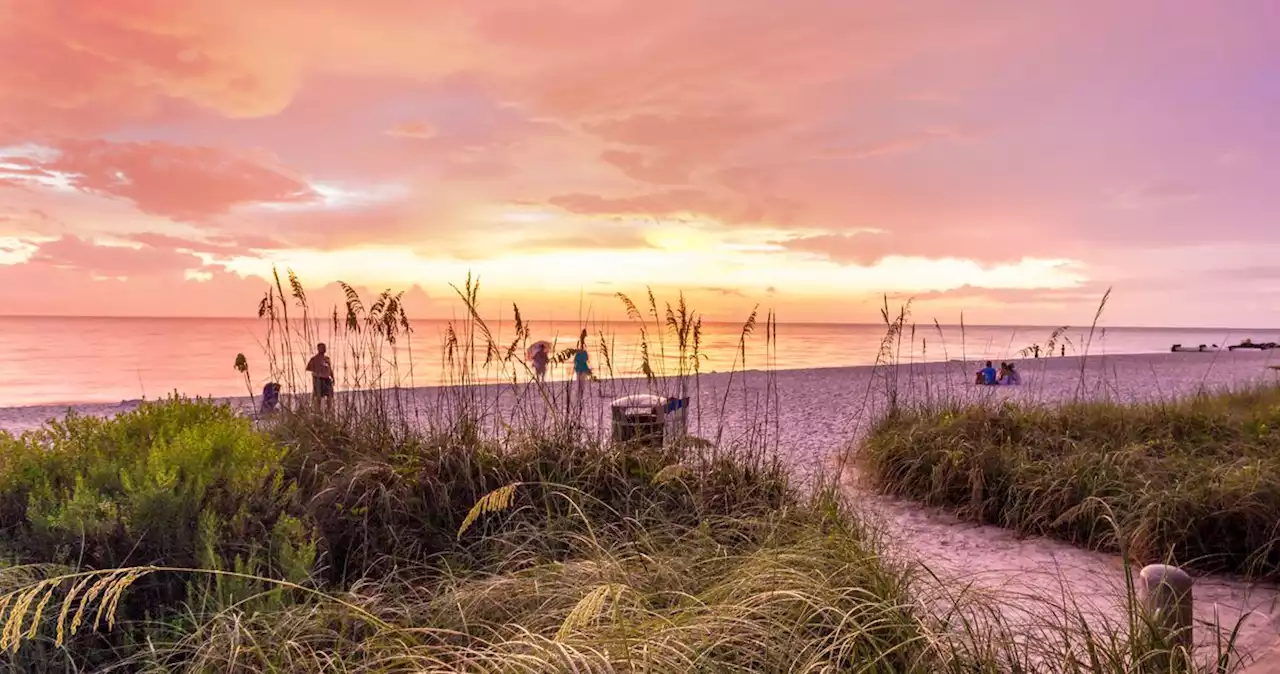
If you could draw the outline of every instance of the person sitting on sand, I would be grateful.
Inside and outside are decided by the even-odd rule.
[[[1020,374],[1016,371],[1014,363],[1007,363],[1000,379],[1000,383],[1007,385],[1018,385],[1021,383]]]
[[[281,384],[274,382],[270,382],[264,385],[262,392],[262,400],[260,410],[260,416],[268,416],[272,414],[277,410],[279,402],[279,396],[281,389]]]
[[[987,361],[984,368],[978,371],[976,383],[984,385],[995,385],[997,382],[997,373],[993,366],[991,361]]]
[[[313,391],[317,402],[322,400],[332,403],[333,389],[333,376],[330,358],[326,355],[327,347],[324,343],[317,344],[317,352],[309,361],[305,369],[313,375]]]
[[[1010,365],[1006,362],[1001,362],[1000,366],[997,373],[996,380],[996,384],[1004,384],[1008,371]]]

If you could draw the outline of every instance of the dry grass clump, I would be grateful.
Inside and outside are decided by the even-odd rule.
[[[824,524],[809,512],[789,510],[753,520],[709,520],[698,527],[648,526],[633,531],[629,545],[588,546],[571,562],[530,564],[517,555],[482,572],[420,578],[411,573],[354,586],[349,597],[397,628],[341,630],[311,612],[247,625],[224,622],[183,640],[173,650],[186,663],[203,663],[219,671],[261,671],[284,665],[281,652],[232,648],[236,643],[312,643],[337,639],[341,645],[332,652],[341,662],[296,657],[290,671],[356,671],[375,663],[378,672],[456,671],[703,671],[792,672],[834,667],[870,667],[872,671],[934,671],[942,655],[905,594],[909,576],[877,560],[873,545],[839,519]],[[728,543],[714,534],[724,525],[741,533]],[[548,538],[568,539],[568,533],[549,533]]]
[[[609,542],[594,540],[597,525],[583,519],[579,531],[549,530],[544,536],[579,551],[570,560],[553,561],[520,552],[527,539],[523,532],[495,530],[485,538],[512,540],[500,545],[516,552],[483,568],[406,566],[390,574],[362,579],[346,590],[324,594],[282,582],[294,600],[266,610],[235,603],[190,616],[185,622],[150,624],[144,647],[121,653],[113,665],[126,671],[177,672],[592,672],[954,672],[1190,672],[1188,659],[1158,643],[1144,624],[1089,626],[1071,609],[1040,599],[1027,610],[1036,619],[1012,624],[984,598],[944,587],[881,554],[879,544],[829,492],[815,500],[754,518],[712,518],[692,527],[633,521],[629,534]],[[46,646],[62,635],[70,616],[88,606],[87,615],[110,615],[111,606],[77,599],[75,589],[89,583],[116,597],[128,590],[130,580],[155,570],[143,568],[67,576],[25,589],[19,599],[44,607],[44,622],[0,610],[0,619]],[[716,534],[724,528],[738,532],[730,540]]]
[[[1140,562],[1170,561],[1202,571],[1230,571],[1272,580],[1280,575],[1280,387],[1204,394],[1172,402],[1130,404],[1107,401],[1077,402],[1057,407],[977,404],[897,410],[876,424],[856,457],[866,473],[886,491],[932,505],[951,507],[964,517],[1111,552],[1123,550]]]
[[[503,440],[428,430],[378,439],[319,414],[297,417],[275,429],[276,438],[294,449],[285,463],[318,533],[326,571],[335,583],[405,563],[427,563],[445,553],[474,565],[512,553],[503,546],[515,538],[487,540],[483,534],[493,525],[526,532],[528,538],[518,544],[526,555],[536,549],[548,558],[571,554],[563,543],[545,535],[549,529],[580,527],[583,516],[595,522],[594,536],[601,541],[630,534],[635,528],[618,526],[619,521],[694,525],[707,518],[733,516],[749,518],[795,505],[787,471],[775,458],[744,451],[725,453],[700,451],[688,442],[655,447],[611,444],[565,431],[514,435]],[[471,507],[487,494],[512,484],[522,485],[512,496],[516,507],[493,517],[468,518]]]

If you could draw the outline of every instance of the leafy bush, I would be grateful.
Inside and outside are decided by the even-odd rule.
[[[962,516],[1011,528],[1026,534],[1045,535],[1110,552],[1124,551],[1141,562],[1170,561],[1208,571],[1236,571],[1259,577],[1280,579],[1280,404],[1280,387],[1198,396],[1170,403],[1124,404],[1102,401],[1076,403],[1059,407],[969,406],[932,410],[902,410],[879,421],[858,454],[864,468],[886,491],[933,505],[954,507]]]
[[[111,419],[73,414],[19,437],[0,433],[0,530],[4,530],[7,550],[21,560],[98,568],[145,564],[180,567],[236,564],[251,557],[265,565],[257,571],[272,572],[270,543],[287,533],[274,531],[282,517],[295,510],[293,491],[279,468],[287,452],[225,406],[177,397],[164,402],[149,404]],[[286,537],[306,549],[307,539],[291,530]],[[297,529],[296,521],[283,520],[285,526]],[[297,549],[279,554],[297,555]]]

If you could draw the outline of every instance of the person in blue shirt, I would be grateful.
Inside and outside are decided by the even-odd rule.
[[[587,332],[583,329],[574,357],[574,372],[577,383],[577,388],[580,398],[586,383],[589,380],[592,373],[589,363],[589,358],[586,345],[587,337]]]
[[[981,383],[985,385],[997,385],[997,373],[993,366],[991,361],[987,361],[984,368],[979,371],[979,378]]]

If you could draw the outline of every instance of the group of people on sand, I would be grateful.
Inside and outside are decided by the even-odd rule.
[[[1031,348],[1034,358],[1040,358],[1041,348],[1039,344],[1034,344]],[[1060,356],[1065,357],[1066,355],[1065,350],[1067,345],[1063,344],[1060,347]],[[1052,344],[1049,344],[1049,355],[1051,356],[1053,351]]]
[[[313,401],[331,407],[334,393],[334,375],[331,360],[327,354],[327,346],[323,343],[318,343],[316,352],[307,362],[305,370],[312,375]],[[573,370],[579,394],[583,391],[586,383],[593,377],[586,345],[587,332],[583,329],[573,355]],[[543,381],[552,358],[550,345],[545,342],[538,342],[532,348],[530,352],[534,376],[537,381]],[[272,382],[264,386],[262,404],[259,412],[264,415],[273,413],[277,407],[281,388],[278,383]]]
[[[992,361],[986,361],[985,366],[975,373],[975,385],[1017,385],[1021,383],[1021,378],[1013,363],[1001,362],[998,372],[993,366]]]
[[[315,353],[307,362],[305,370],[312,375],[313,402],[318,405],[325,405],[332,409],[334,389],[334,376],[331,360],[327,354],[327,345],[319,342]],[[282,386],[278,382],[270,381],[263,386],[261,402],[257,412],[260,418],[265,418],[274,414],[279,408]]]
[[[580,334],[579,339],[573,354],[573,373],[580,393],[593,374],[589,361],[589,356],[586,345],[587,339],[587,333],[584,329]],[[552,358],[550,345],[543,340],[534,344],[530,350],[530,357],[535,381],[544,381],[548,367]]]

